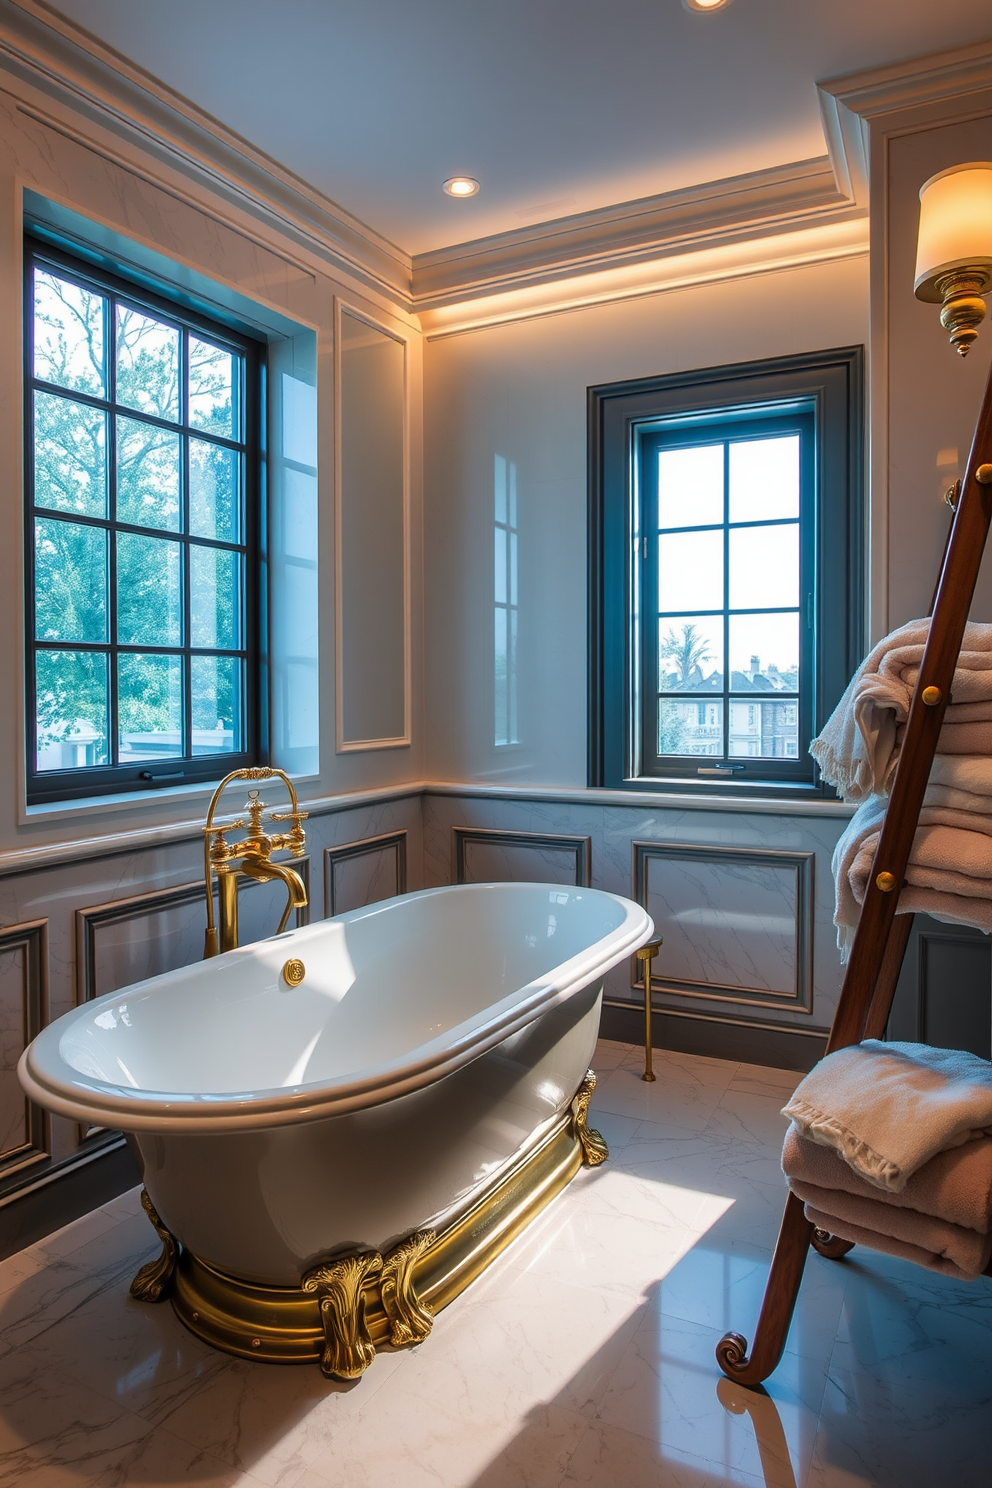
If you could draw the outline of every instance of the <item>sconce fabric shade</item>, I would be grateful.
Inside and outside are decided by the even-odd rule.
[[[950,271],[965,269],[982,271],[992,278],[992,163],[981,162],[962,165],[936,174],[920,190],[921,210],[914,292],[919,299],[939,304],[944,297],[943,289],[936,282]]]

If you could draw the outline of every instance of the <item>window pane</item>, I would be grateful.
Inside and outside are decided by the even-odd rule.
[[[235,658],[194,656],[191,660],[192,731],[192,754],[198,755],[237,752],[243,749],[242,705],[243,687],[243,663]]]
[[[195,438],[189,438],[189,481],[190,531],[192,535],[234,542],[240,541],[240,487],[239,478],[241,458],[238,453]]]
[[[659,452],[659,526],[665,528],[707,525],[723,522],[724,447],[721,443],[688,448],[663,450]]]
[[[729,504],[729,520],[734,523],[799,517],[799,472],[800,438],[798,433],[769,439],[732,443],[729,452],[730,483]]]
[[[734,528],[729,532],[730,609],[791,607],[799,605],[799,523],[790,523],[782,526]]]
[[[692,702],[663,698],[659,704],[658,725],[658,754],[669,755],[723,757],[723,700]]]
[[[123,417],[117,418],[117,519],[122,522],[174,531],[180,529],[180,436],[154,425]]]
[[[106,392],[104,346],[105,298],[37,267],[34,272],[34,376],[70,389],[102,397]]]
[[[174,534],[180,527],[180,505],[178,501],[178,471],[180,467],[180,436],[159,428],[157,424],[143,424],[135,418],[117,418],[117,522],[134,522],[135,527],[161,527]]]
[[[658,539],[659,571],[658,607],[661,612],[672,613],[722,609],[724,602],[724,560],[722,531],[662,534]]]
[[[173,541],[119,532],[117,539],[118,638],[121,645],[158,645],[177,646],[182,643],[182,607],[180,545]]]
[[[191,427],[236,440],[240,434],[237,402],[239,358],[190,334],[189,339],[189,402],[188,421]]]
[[[35,530],[35,589],[36,635],[39,640],[69,641],[99,643],[107,640],[107,534],[106,529],[57,520],[37,519]]]
[[[798,686],[799,654],[799,613],[788,614],[732,616],[730,620],[730,652],[731,674],[730,690],[734,692],[769,692],[779,690],[795,691]]]
[[[116,335],[116,402],[145,413],[173,421],[179,419],[179,330],[125,306],[118,304]]]
[[[82,768],[108,764],[109,759],[107,688],[107,656],[102,653],[40,650],[36,654],[37,770],[42,771]]]
[[[122,763],[134,763],[148,759],[181,758],[183,754],[182,723],[182,660],[178,657],[143,654],[123,654],[118,657],[119,756]]]
[[[720,692],[723,684],[724,623],[721,616],[688,617],[659,620],[659,678],[658,691],[663,692],[690,691]]]
[[[37,392],[34,398],[34,484],[36,505],[101,518],[106,516],[107,497],[106,442],[106,413],[68,398]]]
[[[731,756],[790,759],[798,759],[798,700],[792,699],[759,702],[732,700],[730,704],[730,729],[729,752]]]
[[[190,569],[191,645],[195,647],[237,649],[240,643],[241,556],[228,550],[190,546]]]

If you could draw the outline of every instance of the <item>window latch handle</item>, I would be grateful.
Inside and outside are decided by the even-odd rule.
[[[727,776],[744,770],[744,764],[735,764],[733,765],[706,767],[697,767],[697,774],[702,775],[708,775]]]

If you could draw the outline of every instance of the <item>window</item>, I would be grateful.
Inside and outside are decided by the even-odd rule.
[[[836,702],[860,654],[861,349],[846,350],[590,389],[591,671],[591,783],[617,787],[676,786],[732,793],[820,790],[807,745]]]
[[[27,396],[28,798],[32,803],[210,779],[260,758],[258,663],[258,450],[260,351],[258,344],[33,240],[26,255]]]

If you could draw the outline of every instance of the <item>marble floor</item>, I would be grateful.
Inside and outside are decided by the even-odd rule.
[[[992,1286],[959,1284],[859,1249],[837,1264],[811,1255],[785,1360],[760,1394],[721,1379],[712,1352],[726,1326],[748,1334],[753,1328],[782,1205],[780,1108],[798,1077],[771,1069],[671,1054],[656,1056],[657,1084],[641,1083],[638,1050],[605,1041],[599,1047],[593,1112],[612,1150],[608,1164],[584,1172],[476,1284],[437,1319],[432,1337],[415,1350],[379,1356],[361,1381],[348,1387],[325,1381],[317,1368],[258,1365],[215,1353],[184,1331],[168,1307],[137,1304],[127,1296],[130,1277],[157,1245],[133,1191],[0,1265],[0,1484],[28,1488],[190,1484],[200,1488],[637,1488],[643,1485],[767,1488],[976,1488],[992,1481]]]

